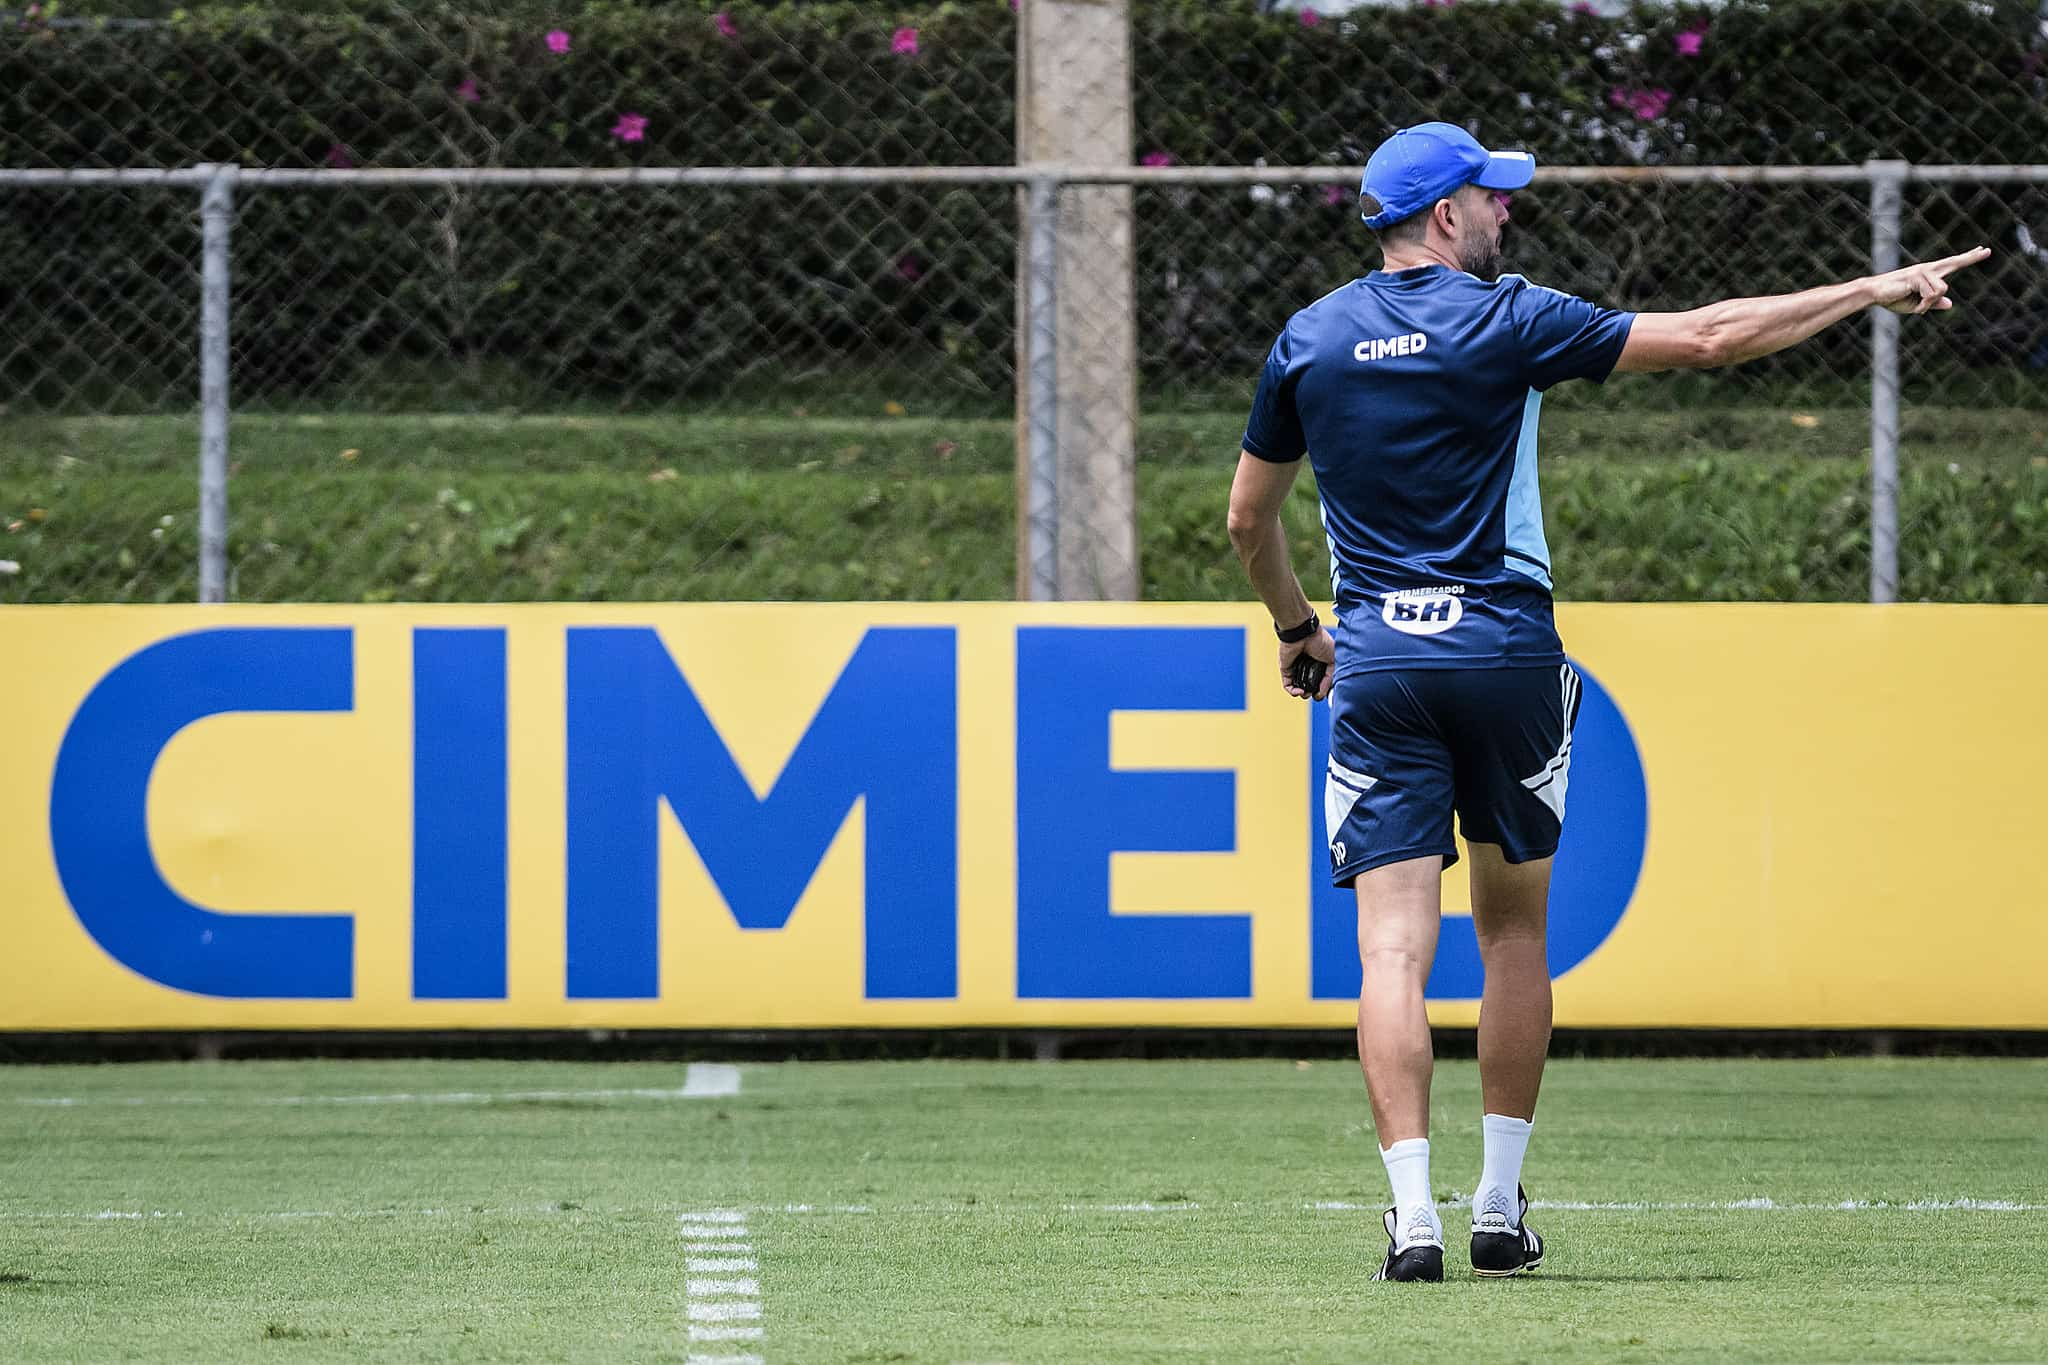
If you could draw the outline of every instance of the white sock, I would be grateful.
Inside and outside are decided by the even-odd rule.
[[[1429,1144],[1427,1139],[1417,1138],[1400,1141],[1380,1151],[1391,1185],[1396,1214],[1396,1242],[1401,1250],[1418,1241],[1442,1244],[1442,1226],[1431,1195],[1429,1171]]]
[[[1519,1227],[1519,1205],[1517,1195],[1522,1165],[1532,1130],[1532,1121],[1489,1113],[1483,1116],[1484,1150],[1483,1170],[1473,1201],[1473,1217],[1475,1229],[1483,1217],[1490,1214],[1503,1215],[1509,1229]]]

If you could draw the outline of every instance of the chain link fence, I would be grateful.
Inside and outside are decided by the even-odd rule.
[[[1671,308],[1864,274],[1873,260],[1870,154],[2022,161],[2041,116],[2037,37],[2012,6],[1846,5],[1865,45],[1761,62],[1779,23],[1767,6],[1594,15],[1537,6],[1277,14],[1138,3],[1131,26],[1134,171],[1038,167],[1040,213],[1014,156],[1015,32],[1005,6],[934,12],[913,25],[869,11],[604,13],[570,20],[229,17],[142,26],[12,27],[1,36],[0,239],[15,276],[0,298],[1,601],[190,599],[198,590],[199,183],[85,182],[70,169],[239,165],[230,234],[227,594],[239,600],[1009,597],[1089,526],[1074,507],[1135,505],[1135,533],[1087,548],[1150,598],[1243,596],[1221,509],[1253,379],[1287,314],[1377,263],[1355,211],[1356,165],[1384,130],[1438,112],[1547,158],[1543,179],[1512,201],[1508,268],[1618,307]],[[1545,491],[1561,597],[1861,599],[1871,592],[1872,326],[1849,322],[1802,350],[1734,371],[1562,387],[1545,406]],[[2048,193],[2041,178],[1918,169],[1901,190],[1898,241],[1907,260],[1987,242],[1999,255],[1959,286],[1963,308],[1898,329],[1898,595],[1943,600],[2048,600]],[[1020,344],[1059,296],[1129,300],[1134,372],[1109,379],[1019,365]],[[1968,48],[1986,81],[1943,80],[1945,111],[1893,50],[1938,35]],[[1134,468],[1053,460],[1060,401],[1083,379],[1097,402],[1066,443],[1108,448],[1134,429]],[[791,172],[630,183],[526,167],[724,167],[757,161]],[[1892,53],[1890,94],[1850,104],[1824,68]],[[1666,177],[1709,157],[1827,165],[1814,175]],[[1305,581],[1324,591],[1312,496],[1288,514]],[[1129,185],[1127,228],[1074,208],[1102,185]],[[1030,270],[1031,222],[1048,224],[1046,271]],[[877,169],[849,179],[805,165]]]
[[[1736,369],[1696,374],[1616,377],[1603,386],[1565,385],[1545,397],[1543,492],[1561,596],[1633,600],[1674,598],[2044,600],[2048,577],[2042,534],[2048,503],[2048,259],[2032,245],[2048,214],[2048,170],[2028,171],[1957,170],[2007,180],[1910,182],[1900,187],[1895,241],[1908,261],[1991,243],[1998,254],[1958,284],[1959,308],[1939,317],[1845,322],[1802,347]],[[1510,203],[1508,269],[1622,309],[1677,310],[1757,292],[1759,278],[1811,286],[1873,270],[1872,178],[1861,169],[1777,173],[1766,183],[1701,167],[1699,180],[1621,179],[1609,168],[1551,168]],[[1349,180],[1211,190],[1139,190],[1143,431],[1171,431],[1192,410],[1245,399],[1268,347],[1289,313],[1377,263],[1358,225]],[[1202,486],[1185,500],[1145,498],[1145,551],[1214,556],[1200,594],[1230,595],[1237,570],[1225,544],[1197,520],[1216,494]],[[1886,437],[1874,440],[1873,377],[1895,401]],[[1312,505],[1302,505],[1290,527],[1297,545],[1322,543]],[[1144,225],[1198,214],[1203,231],[1169,239]],[[1878,491],[1891,490],[1873,526],[1872,455],[1891,458]],[[1889,325],[1897,339],[1890,361],[1878,367],[1872,336]],[[1724,244],[1715,252],[1685,251],[1680,244],[1708,232]],[[1199,462],[1205,453],[1185,442],[1165,446]],[[1163,458],[1161,442],[1140,441],[1150,459]],[[1155,484],[1171,485],[1171,471],[1153,465]]]

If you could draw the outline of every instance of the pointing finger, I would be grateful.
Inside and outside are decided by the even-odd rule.
[[[1979,246],[1967,252],[1956,254],[1933,263],[1929,268],[1944,276],[1955,271],[1977,265],[1990,257],[1991,249],[1987,246]]]

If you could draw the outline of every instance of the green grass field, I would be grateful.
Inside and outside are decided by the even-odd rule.
[[[2048,1350],[2038,1256],[2048,1219],[2048,1062],[2007,1060],[1571,1061],[1553,1065],[1526,1176],[1551,1248],[1543,1270],[1520,1281],[1475,1282],[1454,1239],[1443,1286],[1373,1285],[1384,1183],[1356,1069],[1338,1061],[783,1064],[741,1067],[738,1094],[681,1099],[681,1065],[514,1062],[303,1062],[0,1069],[0,1356],[12,1361],[651,1360],[756,1356],[765,1361],[2041,1360]],[[1476,1076],[1470,1063],[1443,1063],[1438,1073],[1435,1155],[1441,1197],[1468,1188],[1479,1167]],[[758,1339],[691,1340],[692,1328],[759,1327]]]
[[[353,413],[241,416],[234,422],[230,497],[233,597],[246,601],[679,600],[1002,600],[1015,592],[1015,431],[1003,418],[881,414],[879,403],[864,417],[770,410],[755,413],[405,416]],[[1583,600],[1861,600],[1868,594],[1868,415],[1862,408],[1621,410],[1561,400],[1544,418],[1543,488],[1560,598]],[[196,424],[180,417],[12,417],[0,422],[0,528],[0,557],[21,567],[0,579],[0,602],[191,601],[196,591]],[[2048,412],[1915,407],[1905,415],[1900,596],[1937,601],[2048,601]],[[1247,593],[1224,532],[1224,510],[1243,406],[1148,411],[1138,428],[1141,595],[1150,600],[1242,599]],[[1304,479],[1287,517],[1298,568],[1312,596],[1328,591],[1314,492]]]

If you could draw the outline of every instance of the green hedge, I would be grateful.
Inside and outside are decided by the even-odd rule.
[[[233,423],[229,550],[238,601],[716,600],[963,600],[1010,597],[1015,587],[1013,433],[1009,422],[919,416],[856,422],[750,417],[242,416]],[[1546,415],[1542,488],[1560,597],[1583,600],[1863,600],[1869,576],[1868,473],[1860,410],[1823,410],[1805,427],[1763,408],[1626,416],[1567,406]],[[0,602],[190,600],[195,589],[195,422],[179,417],[16,419],[0,424],[0,556],[20,566],[0,579]],[[2048,602],[2048,423],[2033,414],[1929,409],[1906,414],[1900,513],[1901,598],[1950,602]],[[1241,408],[1150,419],[1140,428],[1138,523],[1143,596],[1151,600],[1242,600],[1248,593],[1223,522]],[[1314,493],[1305,479],[1284,513],[1297,568],[1314,596],[1328,592],[1327,563]]]
[[[754,477],[723,471],[651,487],[643,473],[596,469],[581,473],[366,471],[359,476],[267,470],[238,479],[232,553],[237,601],[725,600],[1002,600],[1014,593],[1014,480],[1002,473],[917,479],[825,470]],[[1739,460],[1579,462],[1546,478],[1545,493],[1561,596],[1575,600],[1864,601],[1870,573],[1864,474],[1835,461],[1788,468]],[[58,489],[64,505],[47,523],[6,540],[23,572],[0,580],[0,602],[193,601],[196,543],[189,513],[164,528],[162,509],[190,507],[189,476],[151,474]],[[2038,469],[1945,471],[1908,469],[1900,594],[1905,601],[2048,602],[2048,476]],[[1149,467],[1140,474],[1141,593],[1148,600],[1241,600],[1249,595],[1222,526],[1228,472]],[[1285,510],[1297,568],[1312,595],[1327,595],[1327,566],[1314,496],[1304,487]]]
[[[1005,164],[1013,158],[1015,16],[999,1],[929,5],[500,5],[483,14],[352,0],[334,13],[194,10],[150,27],[30,25],[0,33],[0,165],[432,165]],[[238,398],[381,404],[393,369],[498,376],[461,392],[481,401],[587,398],[640,405],[727,391],[743,377],[907,359],[940,385],[1006,402],[1014,328],[1015,206],[1002,191],[668,194],[249,192],[237,235]],[[1356,163],[1393,126],[1443,116],[1552,162],[1839,163],[1880,156],[1949,161],[2036,161],[2048,138],[2033,0],[1814,0],[1639,11],[1610,22],[1540,2],[1358,11],[1312,25],[1238,4],[1136,0],[1136,156],[1195,163]],[[184,404],[193,392],[190,195],[17,190],[0,198],[0,246],[15,278],[0,298],[0,384],[33,407]],[[1536,193],[1517,202],[1517,265],[1547,282],[1623,304],[1672,306],[1859,273],[1869,242],[1860,186],[1815,192],[1738,188]],[[1242,191],[1139,191],[1140,326],[1149,383],[1245,374],[1289,309],[1358,271],[1370,252],[1347,195],[1308,186],[1255,202]],[[1950,387],[1988,363],[2011,370],[2048,334],[2040,270],[2009,258],[1967,323],[1911,360],[1925,385]],[[2015,220],[2043,208],[2038,191],[1917,196],[1908,250],[2008,236]],[[1861,335],[1847,328],[1762,375],[1814,379],[1861,370]],[[627,112],[648,119],[642,142],[613,135]],[[917,30],[915,55],[893,50],[901,28]],[[548,50],[550,27],[571,35],[567,54]]]

